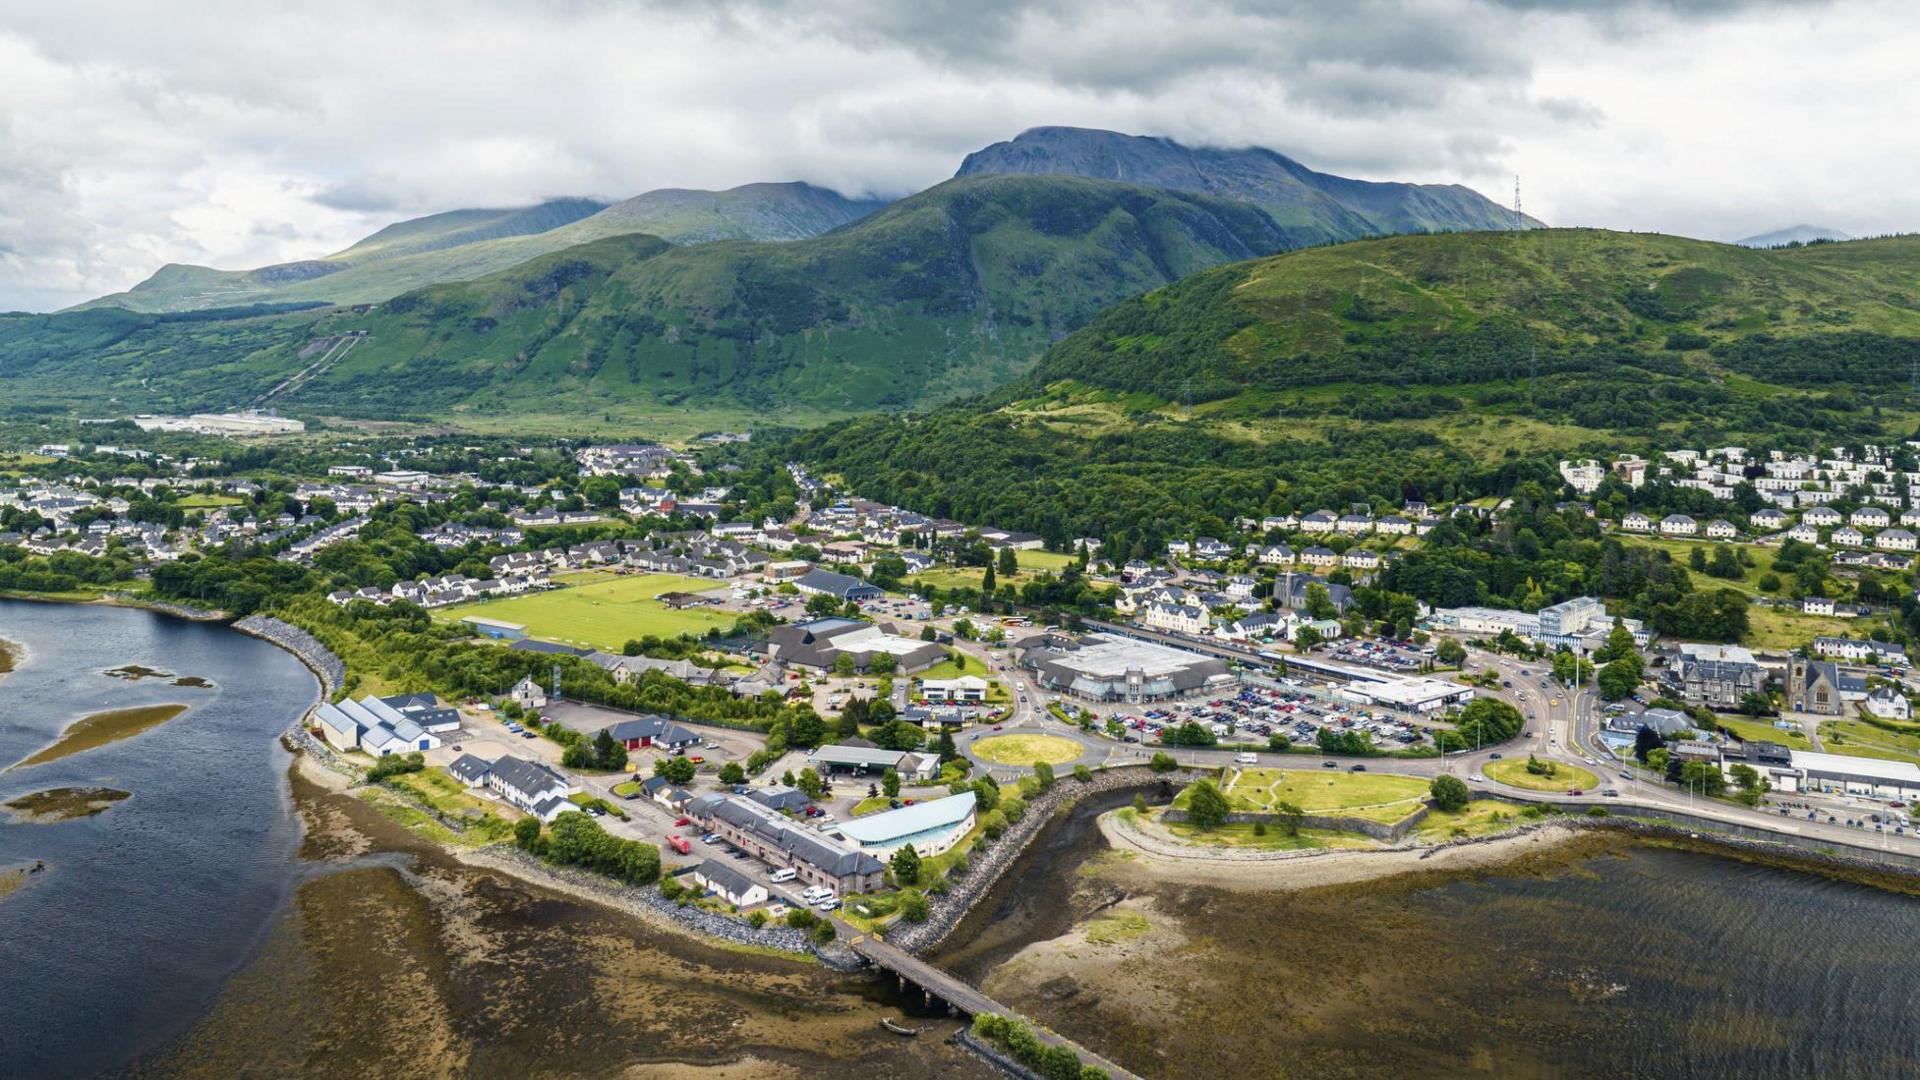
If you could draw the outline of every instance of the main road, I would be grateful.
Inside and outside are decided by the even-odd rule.
[[[1431,758],[1372,757],[1367,759],[1294,753],[1253,752],[1257,766],[1296,769],[1350,769],[1359,764],[1372,771],[1430,778],[1445,773],[1469,779],[1473,788],[1524,801],[1683,813],[1720,823],[1818,839],[1855,848],[1898,851],[1920,857],[1920,836],[1899,835],[1817,820],[1705,798],[1642,776],[1598,740],[1603,705],[1593,688],[1566,688],[1554,678],[1549,664],[1475,650],[1470,659],[1495,673],[1503,684],[1491,693],[1516,705],[1527,719],[1520,736],[1505,744]],[[1010,665],[1000,673],[1014,686],[1015,706],[1010,717],[996,729],[971,731],[958,746],[980,769],[1003,781],[1014,780],[1031,770],[987,762],[973,754],[973,742],[997,734],[1031,732],[1063,736],[1082,744],[1083,756],[1056,769],[1143,763],[1157,752],[1167,752],[1183,765],[1225,768],[1249,751],[1160,747],[1126,743],[1061,722],[1041,706],[1038,690]],[[1600,790],[1614,789],[1618,795],[1547,793],[1510,787],[1484,775],[1487,762],[1519,753],[1589,769],[1601,778]],[[1833,816],[1863,818],[1872,811],[1834,806]]]

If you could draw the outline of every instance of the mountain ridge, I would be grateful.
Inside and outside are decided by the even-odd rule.
[[[1281,153],[1261,147],[1234,149],[1187,146],[1167,137],[1131,135],[1100,129],[1043,125],[972,153],[963,160],[956,177],[989,173],[1048,173],[1085,176],[1242,199],[1259,205],[1283,225],[1309,231],[1315,244],[1405,232],[1491,230],[1540,227],[1538,220],[1514,214],[1462,185],[1430,185],[1356,180],[1316,171]]]

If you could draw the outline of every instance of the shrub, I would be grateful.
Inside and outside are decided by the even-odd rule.
[[[420,772],[425,768],[423,754],[416,752],[411,752],[403,755],[392,755],[379,758],[368,770],[366,779],[370,782],[377,782],[390,776]]]
[[[1073,775],[1076,780],[1083,783],[1090,783],[1093,778],[1092,772],[1086,765],[1076,765],[1073,770]]]
[[[902,918],[910,922],[917,923],[925,922],[931,913],[930,904],[925,895],[917,891],[909,890],[901,894],[898,905],[898,910]]]
[[[1166,773],[1174,771],[1179,767],[1177,761],[1170,755],[1164,752],[1156,752],[1150,761],[1150,766],[1155,773]]]
[[[764,927],[768,921],[768,917],[764,911],[756,910],[749,914],[746,921],[756,930]]]
[[[792,928],[802,930],[811,930],[820,920],[812,911],[802,908],[798,908],[788,912],[785,919],[787,925]]]
[[[1430,784],[1430,795],[1436,808],[1443,811],[1452,812],[1465,808],[1470,800],[1470,792],[1465,783],[1457,777],[1449,775],[1439,775]]]

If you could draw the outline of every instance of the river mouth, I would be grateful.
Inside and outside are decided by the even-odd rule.
[[[1467,869],[1430,870],[1303,888],[1210,885],[1203,865],[1172,876],[1137,853],[1111,850],[1092,824],[1124,795],[1075,809],[1041,836],[978,913],[964,922],[936,960],[994,998],[1145,1076],[1170,1078],[1236,1076],[1700,1076],[1911,1075],[1920,1070],[1920,1035],[1908,1018],[1920,1002],[1920,973],[1884,944],[1920,930],[1920,904],[1910,896],[1765,860],[1739,859],[1700,844],[1649,842],[1620,831],[1576,832],[1568,839],[1514,845],[1512,858]]]

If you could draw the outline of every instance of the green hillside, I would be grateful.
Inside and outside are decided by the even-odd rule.
[[[1847,442],[1912,438],[1920,417],[1909,383],[1920,354],[1920,237],[1761,251],[1666,237],[1585,230],[1539,230],[1519,233],[1414,236],[1352,243],[1219,267],[1113,306],[1048,352],[1031,375],[990,395],[911,418],[868,416],[803,434],[770,451],[811,461],[863,493],[933,513],[1037,531],[1057,542],[1080,536],[1119,537],[1150,552],[1167,536],[1229,528],[1232,516],[1264,510],[1454,499],[1507,491],[1525,477],[1557,490],[1556,457],[1725,444],[1812,449]]]
[[[903,406],[997,386],[1025,372],[1045,348],[1113,302],[1214,265],[1282,249],[1285,237],[1266,214],[1244,203],[1067,177],[991,176],[950,181],[825,236],[785,243],[725,241],[679,248],[640,234],[613,237],[546,255],[481,279],[417,290],[365,311],[304,312],[218,323],[90,312],[0,321],[0,365],[23,398],[110,392],[125,402],[205,405],[260,391],[302,367],[315,341],[355,330],[368,334],[343,360],[315,374],[279,406],[364,415],[491,416],[650,404],[817,414]],[[247,368],[203,372],[195,357],[202,354]]]
[[[1776,383],[1878,385],[1905,379],[1914,336],[1920,335],[1920,237],[1764,251],[1665,236],[1586,230],[1535,230],[1523,233],[1389,238],[1307,251],[1216,269],[1115,307],[1050,352],[1035,378],[1204,399],[1337,382],[1446,385],[1528,374],[1586,373],[1623,365],[1674,377],[1744,374]]]
[[[872,213],[883,201],[851,198],[805,183],[746,185],[725,191],[663,189],[610,205],[589,200],[565,199],[513,210],[459,210],[394,224],[339,252],[322,258],[238,272],[170,264],[130,291],[87,302],[82,308],[115,307],[144,312],[190,311],[263,303],[373,304],[428,285],[475,279],[566,248],[617,235],[643,233],[677,243],[702,243],[720,239],[791,240],[818,235]]]

